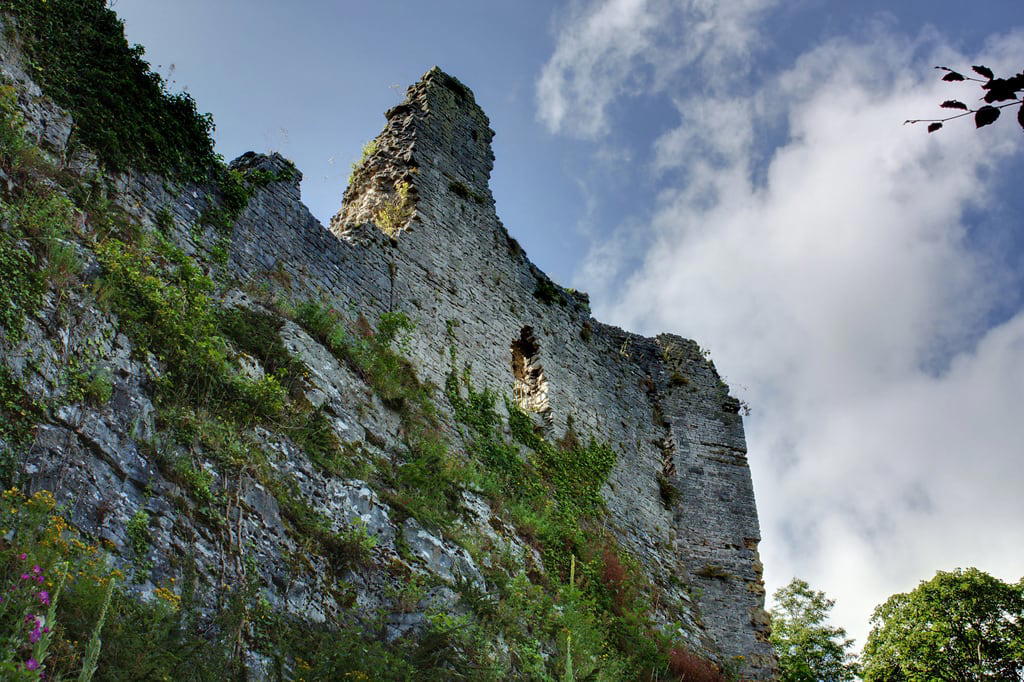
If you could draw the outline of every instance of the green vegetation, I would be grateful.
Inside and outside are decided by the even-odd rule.
[[[863,653],[862,679],[870,681],[963,680],[1015,680],[1024,675],[1024,580],[1010,585],[974,567],[948,572],[940,571],[930,581],[922,581],[912,592],[895,594],[876,609],[871,619],[872,629]]]
[[[169,208],[165,206],[158,210],[154,218],[155,223],[162,233],[167,233],[174,227],[174,218]]]
[[[251,195],[251,190],[243,173],[235,169],[220,168],[216,178],[219,195],[219,201],[215,201],[213,197],[208,196],[208,204],[201,214],[198,221],[200,226],[210,226],[222,232],[230,232],[234,223],[247,205]]]
[[[86,652],[79,678],[79,682],[89,682],[95,674],[98,666],[99,655],[102,648],[101,634],[116,584],[116,580],[112,576],[108,581],[104,599]],[[55,622],[55,617],[50,617],[50,622]]]
[[[498,550],[479,546],[474,539],[456,531],[462,489],[481,489],[496,508],[508,510],[519,533],[532,541],[541,552],[546,572],[492,555],[493,564],[503,566],[487,573],[499,592],[484,596],[466,580],[457,588],[472,618],[436,614],[426,638],[441,637],[447,648],[415,652],[412,660],[417,671],[423,663],[447,666],[454,680],[462,670],[467,679],[504,679],[503,667],[495,668],[489,643],[499,636],[512,647],[512,662],[519,671],[536,670],[535,679],[547,679],[571,665],[581,679],[616,679],[643,674],[658,674],[668,669],[671,642],[650,627],[647,620],[649,587],[639,576],[639,568],[600,527],[604,509],[600,493],[616,458],[611,448],[593,439],[581,440],[572,429],[555,445],[535,434],[530,417],[508,403],[509,424],[498,413],[494,393],[474,389],[467,374],[460,381],[453,370],[446,383],[444,394],[459,424],[466,455],[455,452],[454,445],[440,435],[432,388],[419,382],[411,365],[398,354],[411,324],[402,313],[384,314],[375,330],[360,316],[353,321],[330,305],[306,301],[285,311],[366,381],[401,418],[407,451],[398,466],[373,473],[390,504],[463,543],[478,558]],[[564,641],[569,631],[574,645],[545,666],[539,656],[540,641]],[[579,559],[580,579],[568,586],[570,564]]]
[[[0,199],[0,285],[0,327],[3,331],[0,346],[5,347],[22,339],[27,318],[41,307],[47,286],[57,287],[59,294],[80,269],[77,253],[66,239],[71,236],[75,210],[70,201],[56,190],[48,176],[55,172],[36,147],[26,138],[23,118],[17,107],[17,97],[13,87],[0,84],[0,170],[17,183],[12,191],[5,191]],[[5,360],[0,366],[0,477],[5,485],[13,481],[17,473],[16,453],[30,441],[35,425],[43,416],[46,407],[26,394],[20,376]]]
[[[861,678],[869,682],[912,682],[930,680],[1013,680],[1024,674],[1024,580],[1010,585],[973,567],[950,572],[938,571],[930,581],[922,581],[912,592],[895,594],[876,608],[871,620],[872,628],[859,663],[848,651],[852,644],[844,629],[827,624],[828,614],[835,603],[797,578],[775,593],[776,608],[772,609],[771,641],[779,658],[783,681],[850,680]]]
[[[672,510],[678,503],[681,497],[679,490],[664,473],[659,472],[656,477],[659,489],[659,495],[663,505],[666,510]]]
[[[122,583],[123,573],[108,566],[102,550],[67,524],[50,493],[42,490],[29,498],[16,490],[7,490],[0,506],[0,525],[13,531],[14,542],[0,546],[0,584],[5,585],[5,599],[0,604],[0,674],[6,680],[39,681],[43,672],[47,679],[88,679],[94,665],[97,679],[119,681],[180,679],[182,669],[195,681],[246,680],[241,641],[270,660],[272,679],[332,680],[336,679],[401,680],[506,679],[481,669],[462,647],[467,643],[467,619],[432,613],[429,626],[421,637],[408,637],[388,644],[373,635],[374,624],[312,624],[272,612],[259,591],[252,561],[246,560],[246,571],[236,589],[221,592],[212,622],[201,622],[195,572],[186,571],[185,584],[157,586],[153,599],[145,603],[113,583]],[[352,541],[370,552],[374,541],[358,525],[351,531]],[[139,513],[129,523],[128,537],[143,532],[130,530],[145,523]]]
[[[222,481],[245,476],[251,477],[265,487],[274,497],[293,537],[309,552],[325,556],[339,574],[347,567],[362,560],[364,544],[357,535],[334,532],[330,519],[310,507],[294,480],[277,472],[259,439],[251,432],[240,428],[238,423],[200,407],[180,406],[162,411],[159,427],[170,435],[171,442],[180,446],[197,448],[216,468]],[[229,492],[216,485],[217,479],[197,462],[181,456],[171,457],[159,451],[157,457],[166,476],[182,485],[196,503],[199,519],[214,526],[226,523],[226,510],[231,500]]]
[[[72,383],[65,398],[71,401],[84,400],[94,406],[101,406],[109,402],[113,394],[113,384],[112,377],[109,371],[101,368],[94,368],[87,371],[76,372],[72,377]]]
[[[405,344],[404,337],[412,328],[412,322],[403,313],[384,313],[375,331],[361,314],[354,322],[329,305],[305,301],[285,311],[367,383],[384,403],[400,415],[406,449],[404,460],[390,470],[377,472],[391,492],[389,502],[401,511],[432,527],[450,526],[458,514],[460,485],[466,480],[465,465],[448,456],[447,445],[441,433],[436,408],[432,399],[435,388],[419,381],[412,364],[398,352]]]
[[[239,350],[249,354],[258,360],[265,372],[276,377],[291,397],[298,397],[302,394],[303,380],[308,374],[308,368],[300,361],[287,351],[280,338],[280,331],[285,321],[280,317],[271,313],[245,308],[232,308],[215,312],[219,329]]]
[[[509,415],[507,430],[495,407],[496,396],[488,390],[476,391],[465,374],[460,381],[453,369],[446,383],[446,396],[461,427],[469,461],[479,465],[474,481],[497,509],[507,509],[520,535],[529,539],[542,555],[545,574],[533,574],[528,567],[504,573],[493,571],[488,577],[498,585],[498,600],[483,607],[469,600],[483,627],[501,635],[513,648],[513,654],[522,671],[544,668],[536,657],[538,638],[565,643],[560,656],[546,674],[598,680],[643,679],[667,673],[672,640],[651,627],[648,620],[652,587],[641,577],[639,567],[601,526],[605,508],[600,493],[616,460],[612,448],[591,438],[582,442],[571,424],[559,443],[551,443],[536,433],[530,417],[507,399],[504,404]],[[524,620],[540,627],[524,627]]]
[[[366,546],[365,538],[335,533],[327,519],[310,510],[293,482],[280,479],[247,429],[262,423],[306,449],[314,463],[334,473],[352,473],[351,458],[338,442],[324,416],[302,397],[301,383],[306,368],[285,352],[269,315],[222,310],[213,302],[215,286],[195,261],[161,235],[146,233],[111,201],[111,193],[102,178],[69,182],[74,205],[43,179],[54,172],[24,139],[12,89],[6,89],[5,125],[0,127],[0,155],[8,175],[22,179],[21,192],[3,207],[8,216],[0,257],[18,266],[4,270],[4,279],[19,284],[3,290],[16,300],[6,309],[17,311],[2,322],[9,335],[20,333],[25,312],[38,304],[54,259],[48,245],[62,241],[69,224],[84,215],[93,231],[91,247],[103,269],[96,290],[98,302],[117,313],[121,330],[130,337],[137,357],[153,356],[163,369],[153,376],[160,422],[171,439],[152,448],[167,478],[179,482],[194,502],[198,519],[216,525],[223,523],[227,500],[202,458],[211,457],[225,473],[252,472],[275,494],[295,533],[337,560],[339,570]],[[7,480],[12,480],[15,469],[10,448],[27,442],[33,426],[42,416],[42,408],[29,400],[7,366],[0,377],[5,421]],[[223,171],[219,212],[208,215],[220,227],[235,219],[254,188],[289,177],[295,171],[288,167],[277,173],[262,171]],[[100,369],[69,366],[67,399],[104,403],[113,394],[110,374]],[[251,352],[268,371],[263,377],[248,377],[237,367],[237,352]],[[145,525],[138,516],[128,528],[137,556],[142,554]],[[169,447],[198,445],[204,449],[199,457],[176,456]],[[157,218],[165,231],[174,220],[166,210]]]
[[[195,627],[197,603],[187,596],[193,589],[183,585],[181,598],[168,586],[157,587],[153,601],[144,602],[113,584],[124,576],[120,571],[109,568],[103,551],[83,537],[66,522],[48,490],[26,496],[14,489],[5,491],[0,509],[0,525],[12,531],[13,541],[0,546],[0,584],[5,585],[5,599],[0,604],[0,675],[6,680],[33,681],[77,677],[81,681],[89,680],[95,665],[96,679],[117,681],[178,679],[185,668],[193,681],[242,680],[242,665],[233,647],[239,623],[263,630],[266,622],[250,592],[241,589],[227,597],[205,636]]]
[[[131,168],[160,172],[170,177],[193,180],[205,180],[219,165],[211,136],[214,124],[209,114],[199,114],[192,98],[186,93],[170,94],[163,79],[151,71],[140,46],[128,46],[123,35],[123,24],[103,0],[2,0],[0,9],[13,15],[36,78],[46,94],[71,113],[76,123],[75,134],[110,170],[121,171]]]
[[[150,545],[149,523],[150,518],[147,512],[140,508],[129,521],[126,527],[126,533],[132,550],[137,558],[143,558],[148,553]]]
[[[840,681],[857,679],[858,669],[855,658],[849,651],[854,641],[847,638],[846,630],[828,624],[829,613],[835,602],[827,598],[823,592],[812,590],[806,581],[794,578],[789,584],[775,592],[773,596],[776,606],[772,610],[772,631],[769,639],[778,654],[782,682],[816,682],[820,680]]]
[[[351,185],[358,174],[362,169],[368,158],[377,152],[378,148],[378,144],[377,140],[371,140],[362,147],[361,158],[357,161],[352,163],[350,173],[347,180],[347,184]]]
[[[173,679],[187,668],[195,680],[243,679],[246,648],[267,656],[278,678],[415,680],[594,679],[656,678],[672,670],[673,641],[650,625],[654,589],[608,531],[600,492],[616,460],[610,445],[569,430],[555,443],[535,433],[530,417],[506,401],[507,420],[498,412],[498,395],[473,388],[468,375],[450,375],[443,392],[419,379],[406,357],[412,322],[402,313],[385,313],[377,321],[315,301],[276,302],[276,312],[220,306],[217,285],[198,262],[168,240],[175,218],[166,207],[155,216],[156,232],[148,232],[116,204],[113,185],[103,177],[69,178],[25,139],[12,88],[0,88],[0,166],[17,188],[3,196],[0,254],[0,323],[9,343],[23,336],[26,317],[41,307],[47,289],[59,295],[79,275],[79,252],[99,262],[95,303],[112,311],[153,385],[157,432],[139,447],[179,489],[170,503],[224,540],[223,553],[247,566],[232,588],[222,587],[222,576],[196,576],[182,556],[183,585],[161,585],[147,604],[115,585],[125,577],[107,567],[103,551],[67,525],[49,495],[7,491],[0,513],[6,538],[0,545],[0,584],[17,583],[25,565],[37,565],[48,589],[69,565],[60,601],[46,618],[54,633],[31,670],[20,619],[0,618],[0,670],[12,680],[96,675],[102,679]],[[141,58],[141,49],[126,46],[117,17],[99,0],[6,0],[0,7],[13,14],[43,89],[76,118],[76,140],[96,150],[107,170],[151,169],[179,181],[206,179],[218,183],[196,230],[213,226],[221,240],[212,250],[226,257],[223,239],[257,188],[294,173],[224,167],[211,150],[211,123],[186,95],[170,95]],[[362,523],[341,524],[318,510],[278,459],[295,445],[323,474],[369,478],[400,522],[407,515],[470,552],[486,572],[486,588],[461,578],[459,613],[431,610],[423,633],[384,644],[388,609],[367,613],[353,608],[353,590],[342,582],[349,570],[369,567],[378,542]],[[402,450],[374,463],[362,447],[338,441],[326,412],[306,399],[309,370],[280,341],[285,317],[297,322],[345,363],[399,419]],[[293,572],[311,577],[338,608],[339,616],[317,626],[271,611],[247,548],[223,531],[242,507],[240,491],[250,483],[272,494],[297,550],[287,558]],[[16,371],[4,364],[0,366],[0,437],[9,450],[27,443],[46,410],[28,396]],[[464,492],[480,490],[532,549],[517,556],[513,543],[500,547],[465,530]],[[113,394],[112,378],[99,359],[83,353],[65,366],[66,400],[105,404]],[[149,512],[140,507],[124,524],[125,552],[137,582],[149,575],[152,537]],[[376,217],[381,229],[393,235],[412,217],[411,185],[401,181]],[[416,609],[428,586],[402,566],[389,566],[408,588],[393,595],[392,609]],[[439,394],[456,416],[458,436],[440,418]],[[17,609],[42,598],[25,590]],[[509,659],[499,656],[498,640],[508,643]],[[15,458],[4,459],[13,480]],[[565,298],[551,282],[553,301]]]
[[[402,181],[396,183],[394,196],[382,205],[375,215],[375,221],[378,227],[389,237],[395,238],[399,232],[408,222],[412,218],[414,210],[414,203],[409,194],[411,187],[408,182]]]
[[[13,86],[1,85],[0,90],[0,168],[8,177],[20,181],[15,190],[0,200],[0,219],[6,226],[0,237],[0,324],[8,341],[18,340],[23,333],[25,317],[40,308],[47,281],[65,286],[79,273],[81,265],[73,248],[66,240],[70,235],[75,212],[71,202],[52,188],[51,183],[44,181],[47,175],[55,172],[39,151],[25,136],[23,118],[17,106],[17,97]]]
[[[534,296],[537,300],[547,305],[557,303],[560,305],[565,305],[564,292],[546,276],[537,277]]]
[[[0,480],[6,484],[15,480],[19,469],[18,459],[16,453],[31,441],[36,423],[40,421],[44,413],[44,407],[26,392],[21,381],[6,364],[0,364]]]
[[[210,298],[214,285],[181,250],[163,240],[133,246],[112,238],[98,245],[96,254],[104,268],[102,279],[106,299],[118,315],[121,327],[132,339],[135,351],[141,355],[151,351],[167,370],[156,379],[158,399],[162,401],[215,403],[241,421],[274,415],[282,410],[286,393],[274,375],[252,380],[242,376],[231,362],[228,344],[218,332],[216,312]]]
[[[36,257],[31,251],[18,242],[16,231],[0,231],[0,326],[8,340],[15,340],[23,334],[25,316],[41,306],[44,280],[41,273],[36,267]]]
[[[472,190],[464,183],[460,181],[451,181],[448,186],[450,191],[462,199],[467,201],[471,200],[478,204],[482,204],[486,202],[486,197]]]
[[[209,203],[199,217],[199,225],[213,227],[222,234],[228,234],[256,191],[274,182],[286,181],[294,177],[298,170],[289,162],[285,167],[274,173],[265,169],[217,167],[212,176],[216,183],[219,194],[219,198],[208,197]]]

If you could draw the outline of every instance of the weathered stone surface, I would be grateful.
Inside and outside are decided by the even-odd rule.
[[[441,387],[450,369],[449,347],[456,346],[458,364],[470,366],[475,384],[509,395],[537,414],[537,425],[553,440],[572,428],[611,442],[618,458],[604,494],[611,529],[662,594],[655,617],[663,624],[683,623],[678,635],[724,662],[742,655],[744,679],[768,679],[774,674],[757,549],[760,536],[739,406],[695,342],[666,334],[651,340],[596,321],[590,316],[586,296],[559,288],[534,266],[497,217],[488,184],[494,158],[489,144],[494,134],[468,88],[435,67],[410,88],[405,102],[387,112],[387,124],[345,194],[342,208],[326,230],[300,202],[298,174],[259,189],[233,227],[226,266],[211,267],[225,289],[224,305],[260,309],[252,290],[273,291],[288,299],[317,298],[353,306],[371,318],[400,309],[418,323],[409,341],[410,356],[421,378]],[[323,584],[325,561],[296,545],[275,497],[251,477],[215,477],[217,489],[232,498],[225,532],[215,532],[182,510],[193,504],[159,461],[181,456],[204,460],[200,449],[185,451],[159,439],[148,378],[163,371],[152,357],[136,357],[112,314],[87,305],[86,296],[71,292],[60,308],[51,299],[6,360],[24,379],[33,396],[56,400],[64,389],[61,373],[70,350],[92,343],[93,359],[112,373],[114,396],[105,407],[67,404],[39,427],[23,466],[34,487],[54,489],[78,527],[110,541],[126,563],[132,554],[123,528],[140,509],[149,515],[151,578],[137,589],[143,596],[193,562],[210,585],[227,583],[242,572],[240,547],[246,547],[270,589],[266,596],[271,605],[319,622],[340,610],[336,585]],[[364,613],[386,610],[389,639],[421,627],[428,604],[455,603],[460,580],[486,587],[484,574],[465,549],[398,513],[365,481],[332,477],[314,467],[295,443],[266,431],[258,433],[277,473],[294,481],[303,500],[340,531],[361,527],[376,539],[372,567],[353,566],[346,575],[352,605]],[[284,320],[279,338],[309,369],[304,391],[311,405],[323,409],[336,436],[367,460],[393,461],[405,452],[401,422],[354,372],[297,325]],[[208,228],[193,229],[215,190],[209,187],[176,187],[153,175],[127,174],[115,179],[121,205],[146,226],[156,226],[158,214],[171,216],[170,238],[208,264],[216,237]],[[19,69],[17,52],[8,46],[0,51],[0,70],[18,83],[29,124],[54,155],[64,155],[71,123]],[[525,567],[542,559],[480,495],[465,490],[462,527]],[[399,182],[410,184],[411,220],[387,236],[374,224],[382,207],[395,200]],[[416,603],[406,605],[398,595],[410,575],[428,575],[436,584]],[[283,158],[248,153],[232,165],[276,174],[287,166]],[[251,377],[265,372],[254,358],[244,361]],[[85,169],[95,162],[80,156],[74,168]],[[87,263],[84,278],[96,277],[98,267]],[[457,431],[442,405],[444,428]]]
[[[454,585],[461,579],[468,580],[482,590],[486,585],[479,570],[466,550],[431,533],[425,529],[414,519],[406,519],[402,529],[403,537],[414,557],[420,560],[425,568],[431,573]]]

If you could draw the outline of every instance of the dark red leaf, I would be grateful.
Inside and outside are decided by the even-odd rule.
[[[951,71],[942,78],[943,81],[947,81],[951,82],[954,81],[961,81],[966,80],[964,76],[956,72]]]
[[[994,78],[994,74],[988,67],[975,65],[971,68],[980,75],[984,76],[985,78],[992,79]]]
[[[1021,88],[1007,79],[992,79],[980,87],[985,90],[989,90],[985,97],[985,101],[990,103],[995,102],[1013,100],[1017,99],[1016,90]]]
[[[940,106],[943,108],[957,109],[968,110],[967,105],[959,101],[955,100],[948,100],[943,102]]]
[[[943,127],[943,124],[940,122],[934,122],[929,125],[927,129],[929,133],[935,132]]]
[[[975,117],[976,127],[979,128],[990,124],[996,121],[1000,114],[1000,110],[992,106],[984,106],[977,111]]]
[[[1013,100],[1017,99],[1016,93],[1001,86],[994,87],[987,92],[984,98],[985,102],[990,103]]]

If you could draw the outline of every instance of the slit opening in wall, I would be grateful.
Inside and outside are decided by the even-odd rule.
[[[511,343],[512,369],[514,379],[513,396],[516,403],[522,410],[546,415],[550,413],[550,406],[548,398],[548,384],[540,360],[540,348],[531,326],[524,326],[518,338]]]

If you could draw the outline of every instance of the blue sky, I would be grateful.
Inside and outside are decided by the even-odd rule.
[[[350,164],[383,126],[383,113],[434,63],[471,86],[497,132],[492,185],[501,219],[541,268],[565,285],[590,291],[597,317],[644,333],[677,332],[706,346],[738,395],[752,404],[747,436],[764,537],[762,552],[770,592],[798,574],[838,600],[834,618],[863,644],[874,605],[943,569],[972,565],[1013,581],[1024,575],[1024,418],[1024,194],[1024,136],[1011,115],[978,132],[964,119],[933,135],[902,120],[935,115],[940,100],[976,98],[972,88],[940,83],[932,66],[986,64],[1005,74],[1024,69],[1024,16],[1018,0],[983,0],[975,3],[808,0],[601,0],[574,2],[222,2],[119,0],[114,6],[156,70],[189,91],[216,119],[218,149],[228,160],[250,149],[281,151],[304,171],[303,199],[325,223],[338,208]]]

